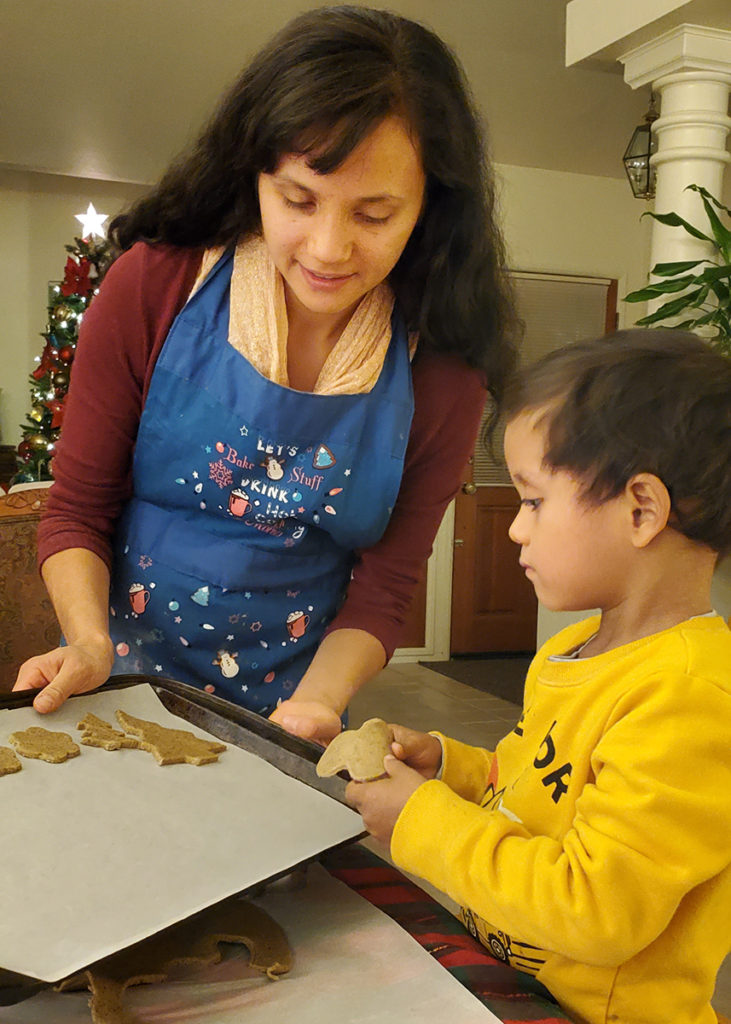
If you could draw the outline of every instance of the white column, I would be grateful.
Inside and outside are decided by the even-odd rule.
[[[659,147],[652,160],[658,174],[654,210],[658,213],[674,212],[704,230],[708,224],[697,193],[684,191],[689,184],[701,185],[718,198],[722,198],[725,168],[731,159],[726,145],[731,123],[728,113],[731,84],[731,32],[689,25],[683,25],[619,57],[625,68],[625,79],[634,89],[650,84],[657,96],[660,115],[653,125]],[[709,253],[707,244],[689,235],[683,230],[652,222],[651,267],[660,262],[701,258]]]

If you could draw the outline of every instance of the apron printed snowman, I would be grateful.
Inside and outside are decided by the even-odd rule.
[[[222,676],[227,679],[235,678],[239,671],[239,667],[235,660],[238,658],[238,652],[230,652],[224,649],[220,649],[217,653],[216,657],[212,662],[213,665],[219,666]]]
[[[114,671],[162,674],[186,682],[267,715],[292,693],[308,666],[328,624],[334,619],[345,595],[357,549],[372,546],[385,530],[400,484],[413,407],[406,332],[395,315],[392,340],[378,382],[369,394],[322,396],[280,387],[260,375],[227,341],[231,254],[220,261],[174,322],[157,363],[142,416],[133,467],[134,496],[124,510],[117,532],[110,621],[117,654]]]

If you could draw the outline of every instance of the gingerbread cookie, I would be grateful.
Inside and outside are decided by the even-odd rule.
[[[201,765],[219,760],[217,755],[226,750],[226,745],[218,742],[198,738],[192,732],[164,727],[156,723],[138,719],[118,709],[115,714],[119,723],[129,733],[138,738],[140,748],[151,752],[160,765],[183,763]]]
[[[0,776],[11,774],[22,770],[22,766],[15,753],[11,748],[2,746],[0,749]]]
[[[77,724],[77,728],[82,732],[80,742],[85,745],[100,747],[107,750],[116,750],[122,748],[140,748],[139,740],[132,736],[127,736],[124,732],[114,729],[112,725],[96,716],[89,711]]]
[[[393,734],[389,726],[379,718],[367,720],[358,730],[346,730],[334,738],[324,752],[316,766],[317,775],[321,777],[332,776],[345,769],[354,781],[362,782],[371,781],[385,774],[383,762],[386,755],[390,753]]]
[[[28,758],[36,758],[52,763],[60,763],[80,754],[80,748],[69,735],[63,732],[50,731],[40,727],[34,726],[22,731],[13,733],[9,737],[9,742],[21,756]]]
[[[89,988],[91,992],[90,1008],[94,1024],[132,1024],[133,1020],[123,1005],[123,994],[132,985],[164,981],[174,967],[184,965],[210,965],[221,961],[220,943],[238,943],[246,946],[250,954],[250,966],[274,980],[291,969],[293,957],[285,934],[279,925],[261,909],[245,901],[234,899],[225,901],[109,957],[56,985],[56,991],[69,991]]]

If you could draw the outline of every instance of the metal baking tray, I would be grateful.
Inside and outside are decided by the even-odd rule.
[[[121,689],[142,684],[150,684],[166,709],[186,723],[210,734],[225,743],[237,746],[260,757],[288,775],[344,804],[345,775],[322,779],[316,775],[315,766],[322,753],[322,748],[315,743],[290,734],[274,723],[256,714],[189,685],[169,678],[138,675],[114,675],[100,689],[78,696],[88,696],[100,690]],[[28,976],[5,970],[0,966],[0,1007],[18,1003],[53,985]],[[22,691],[0,695],[0,709],[11,709],[31,705],[38,691]],[[297,865],[286,872],[273,875],[255,888],[269,884],[305,865]],[[366,835],[365,831],[351,842]],[[252,890],[245,890],[239,896]]]

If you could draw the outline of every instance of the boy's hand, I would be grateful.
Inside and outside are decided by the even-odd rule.
[[[397,819],[408,799],[425,780],[421,774],[389,754],[384,760],[384,767],[388,777],[367,783],[350,782],[346,788],[345,796],[347,803],[361,814],[366,828],[372,835],[387,846],[390,845],[391,836]]]
[[[397,758],[420,773],[426,779],[431,779],[436,777],[441,766],[442,756],[442,749],[441,744],[435,736],[412,730],[403,726],[390,724],[394,738],[392,745],[392,751]]]

